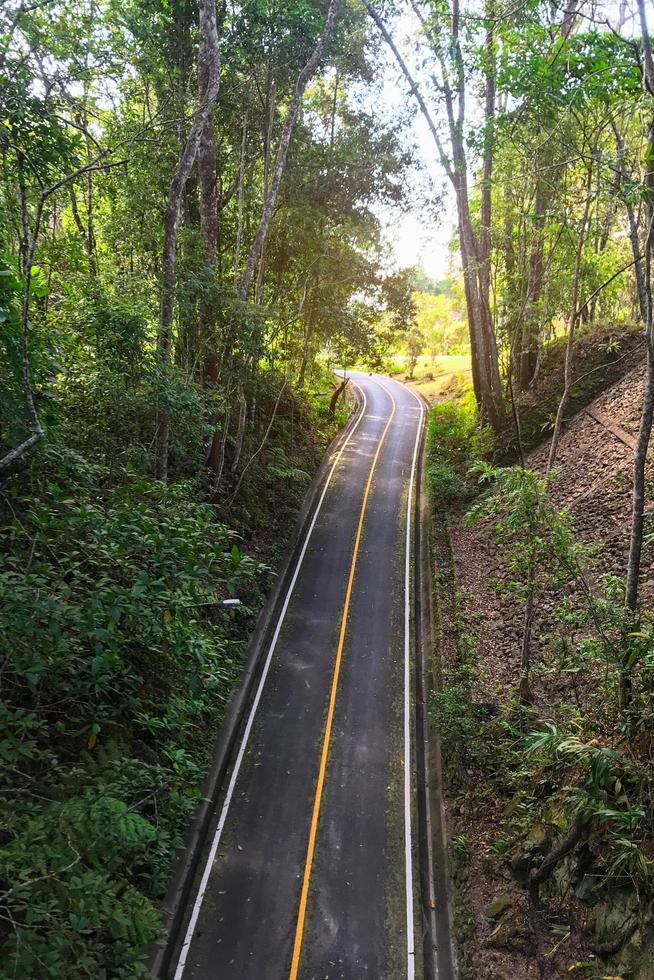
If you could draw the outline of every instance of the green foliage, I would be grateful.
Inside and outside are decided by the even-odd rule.
[[[462,865],[468,864],[471,858],[472,850],[470,842],[468,838],[465,834],[453,835],[451,843],[453,853],[458,863]]]
[[[575,729],[565,728],[554,723],[547,723],[540,730],[526,734],[523,741],[526,750],[536,761],[537,765],[548,767],[547,782],[557,787],[552,795],[569,820],[578,815],[589,833],[593,834],[596,848],[602,846],[605,853],[605,879],[609,881],[627,874],[638,887],[650,888],[652,873],[652,862],[639,847],[645,835],[651,833],[651,815],[643,803],[650,796],[647,789],[648,777],[635,761],[608,744],[604,744],[597,738],[582,738]]]
[[[470,488],[464,479],[445,464],[434,462],[427,467],[426,474],[426,479],[428,491],[433,501],[453,504],[459,501],[465,501],[470,495]]]
[[[490,483],[490,489],[468,513],[466,520],[468,526],[480,520],[489,520],[499,543],[506,547],[505,553],[509,569],[514,574],[508,589],[525,600],[531,592],[546,582],[557,588],[581,576],[581,569],[590,557],[589,549],[582,546],[574,536],[570,512],[556,510],[549,495],[549,487],[555,475],[543,478],[536,472],[519,466],[499,468],[482,462],[475,469],[482,485]]]
[[[197,804],[204,765],[225,704],[238,678],[244,639],[260,599],[264,568],[236,547],[233,532],[216,522],[211,507],[195,501],[197,486],[177,482],[166,489],[127,468],[120,483],[107,483],[109,469],[61,446],[48,446],[32,471],[30,493],[18,479],[4,489],[2,547],[5,557],[0,575],[0,641],[4,651],[1,756],[3,804],[0,878],[5,884],[2,902],[12,929],[4,937],[2,950],[9,976],[31,977],[139,975],[135,960],[140,946],[159,932],[156,899],[161,895],[186,821]],[[236,594],[244,601],[235,620],[218,611],[220,597]]]
[[[450,466],[458,472],[465,474],[470,465],[483,457],[489,447],[489,433],[479,426],[473,399],[469,395],[459,403],[446,401],[431,407],[429,415],[427,439],[430,456],[436,458]]]
[[[487,429],[479,426],[474,401],[470,395],[458,403],[446,401],[435,405],[429,411],[427,427],[427,485],[432,501],[438,504],[452,505],[467,500],[474,490],[468,476],[471,467],[490,450],[490,435]]]

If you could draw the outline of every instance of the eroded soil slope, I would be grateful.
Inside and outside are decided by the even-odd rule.
[[[535,913],[520,882],[520,854],[514,848],[506,828],[521,804],[514,792],[501,792],[511,782],[500,769],[513,764],[503,748],[483,738],[484,720],[504,717],[513,725],[510,708],[519,678],[523,607],[500,587],[512,578],[488,523],[466,529],[462,517],[450,523],[449,538],[441,533],[436,558],[441,581],[441,631],[445,686],[460,672],[461,644],[474,647],[473,698],[476,712],[469,730],[460,732],[461,753],[453,767],[445,758],[449,826],[457,895],[457,916],[463,975],[480,979],[607,975],[596,944],[589,940],[587,922],[594,902],[562,901],[550,893],[542,910]],[[562,438],[557,463],[558,474],[550,493],[557,507],[570,509],[578,539],[597,548],[592,580],[605,573],[624,576],[628,556],[634,435],[637,431],[644,378],[642,362],[576,416]],[[562,595],[550,589],[539,602],[534,629],[534,722],[538,723],[560,715],[561,704],[581,705],[585,714],[600,717],[604,709],[591,678],[554,667],[553,637]],[[557,836],[556,814],[544,813],[527,835],[545,853]],[[548,440],[525,459],[526,466],[544,473],[549,446]],[[645,549],[643,595],[654,593],[654,572],[651,550]],[[448,585],[441,569],[450,554],[455,572]],[[629,976],[654,976],[636,969]]]

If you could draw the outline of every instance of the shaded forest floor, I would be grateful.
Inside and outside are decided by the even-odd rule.
[[[463,978],[528,980],[539,977],[654,977],[654,952],[650,960],[652,925],[648,904],[627,875],[606,878],[612,851],[602,833],[595,832],[562,864],[544,890],[542,909],[530,904],[524,883],[535,858],[547,853],[567,828],[565,799],[581,776],[575,766],[562,773],[525,751],[524,731],[549,724],[627,759],[651,787],[649,734],[629,744],[616,732],[615,701],[606,697],[606,665],[583,657],[583,628],[561,614],[565,592],[552,580],[539,595],[533,628],[534,704],[526,719],[516,712],[524,609],[511,585],[516,575],[488,520],[467,527],[463,515],[442,521],[436,513],[434,543],[444,693],[436,697],[444,748],[448,829],[454,870],[457,929]],[[602,576],[624,576],[629,546],[633,437],[638,425],[644,376],[638,341],[628,333],[605,367],[589,375],[577,392],[571,412],[585,404],[563,436],[550,495],[557,510],[569,509],[576,539],[590,550],[588,579],[595,590]],[[562,364],[555,350],[549,370],[528,397],[527,434],[547,426],[551,397],[558,389]],[[650,607],[654,592],[654,557],[651,546],[645,549],[643,599]],[[526,456],[525,467],[544,473],[549,440]],[[607,356],[601,349],[580,353],[581,375]],[[654,853],[654,839],[642,831],[638,844],[647,861]],[[644,811],[651,831],[651,805],[646,787]],[[599,386],[606,390],[591,401]]]

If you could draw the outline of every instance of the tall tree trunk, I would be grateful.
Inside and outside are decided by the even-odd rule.
[[[333,151],[335,139],[335,129],[337,109],[337,105],[340,77],[338,68],[335,75],[332,103],[330,129],[330,149]]]
[[[242,384],[238,384],[237,395],[239,403],[239,412],[238,425],[234,448],[234,455],[231,466],[231,470],[235,471],[238,465],[241,455],[245,431],[247,416],[247,402]]]
[[[275,79],[270,68],[268,77],[267,96],[267,108],[268,108],[266,129],[264,139],[264,179],[263,183],[264,193],[264,204],[269,191],[270,177],[270,163],[276,103],[275,88]],[[262,297],[264,279],[265,259],[265,241],[260,251],[255,290],[255,304],[260,306]]]
[[[303,95],[307,85],[314,75],[331,36],[340,5],[340,0],[330,0],[325,22],[322,32],[311,55],[297,78],[293,97],[284,124],[276,156],[270,187],[265,201],[261,218],[248,258],[239,289],[240,300],[246,300],[257,261],[266,241],[270,222],[275,206],[283,175],[291,137],[300,107]]]
[[[540,331],[539,303],[541,299],[544,268],[544,236],[546,209],[549,202],[549,189],[545,179],[538,174],[534,206],[535,217],[534,222],[534,236],[530,250],[526,301],[521,333],[521,341],[518,366],[518,376],[520,388],[524,390],[530,386],[535,377],[539,351]]]
[[[549,316],[549,301],[551,281],[551,269],[554,250],[554,246],[550,246],[545,272],[545,281],[543,290],[542,305],[539,318],[538,334],[537,357],[532,382],[538,378],[541,369],[546,338],[546,333]]]
[[[209,114],[200,139],[197,156],[200,199],[200,227],[206,267],[215,272],[218,238],[218,215],[217,170],[213,115]],[[217,353],[214,332],[216,317],[215,301],[210,294],[205,293],[201,295],[199,307],[199,338],[203,378],[215,378],[217,371]],[[205,90],[206,82],[201,90]]]
[[[591,189],[593,166],[589,167],[586,185],[586,201],[582,221],[578,235],[573,276],[571,309],[565,355],[564,370],[564,389],[558,406],[548,459],[547,468],[548,473],[554,466],[563,425],[563,417],[573,383],[572,372],[572,356],[577,322],[579,317],[579,311],[578,307],[580,291],[581,268],[583,253],[590,213],[591,199]]]
[[[200,140],[217,100],[220,82],[220,49],[217,29],[215,0],[201,0],[199,14],[201,42],[199,53],[199,73],[205,73],[206,85],[203,96],[196,110],[186,142],[170,185],[164,227],[164,236],[162,256],[160,324],[158,338],[158,358],[160,370],[164,373],[169,366],[172,341],[176,272],[176,248],[181,205],[189,176],[196,157]],[[163,481],[167,480],[170,419],[167,410],[159,406],[156,444],[155,477]]]
[[[334,418],[338,401],[349,382],[349,378],[344,378],[332,394],[329,405],[328,412],[330,418]]]
[[[485,42],[485,65],[484,69],[485,85],[484,128],[480,217],[479,252],[479,284],[482,297],[488,307],[490,314],[490,271],[491,249],[492,187],[492,182],[494,147],[494,134],[493,130],[495,118],[496,84],[494,41],[494,0],[486,0],[486,16],[489,18]]]
[[[94,222],[93,199],[93,177],[92,173],[87,173],[86,200],[86,233],[85,242],[88,262],[89,276],[92,284],[96,285],[98,276],[96,244]],[[90,145],[87,152],[87,160],[91,159],[92,155]]]
[[[540,368],[542,333],[541,327],[543,319],[539,312],[543,284],[546,211],[554,192],[552,185],[553,179],[546,176],[551,170],[551,161],[548,140],[542,139],[536,159],[536,190],[534,206],[534,235],[530,250],[527,283],[527,291],[521,333],[521,342],[518,363],[518,379],[521,390],[526,390],[534,381]],[[559,36],[568,39],[574,27],[577,15],[577,6],[568,4],[564,11],[564,15],[559,28]],[[556,43],[561,44],[557,37]]]
[[[82,242],[87,258],[89,277],[92,283],[96,280],[97,269],[96,269],[93,245],[89,239],[88,228],[88,223],[85,224],[80,214],[76,193],[74,188],[71,184],[69,191],[71,210],[74,222]]]
[[[20,262],[19,267],[24,276],[27,263],[30,240],[30,232],[27,191],[24,166],[25,162],[23,154],[19,151],[17,154],[17,166],[21,228],[19,247],[19,252]]]
[[[212,110],[208,115],[201,133],[197,155],[198,176],[200,203],[200,228],[206,266],[215,272],[218,244],[218,213],[217,168],[214,115]],[[218,377],[218,354],[215,335],[216,313],[214,300],[205,294],[201,297],[199,312],[199,333],[200,355],[202,359],[202,379],[205,384],[215,384]],[[218,415],[214,414],[210,420],[214,429],[207,457],[207,464],[215,479],[224,459],[224,450],[216,444],[218,440],[225,438],[227,426],[221,434],[215,431]],[[200,57],[198,75],[198,98],[201,103],[209,83],[207,59]]]
[[[641,254],[641,248],[637,218],[632,201],[627,193],[624,202],[628,220],[629,235],[634,261],[634,268],[638,301],[640,314],[643,324],[647,323],[649,304],[649,297],[645,274],[645,255]],[[625,147],[623,139],[617,124],[613,121],[612,126],[616,143],[618,162],[618,177],[623,187],[627,182],[627,172],[625,168]]]
[[[269,422],[261,442],[258,447],[252,454],[245,464],[230,498],[230,505],[237,495],[247,471],[256,458],[265,446],[275,420],[280,402],[283,394],[287,386],[288,382],[284,381],[276,399]]]
[[[651,279],[652,254],[654,246],[654,65],[644,0],[637,0],[643,49],[643,73],[645,88],[653,100],[647,145],[644,156],[648,222],[644,262],[644,301],[646,305],[645,334],[647,356],[645,389],[634,461],[633,493],[632,498],[632,521],[626,583],[626,606],[631,613],[635,613],[637,607],[644,524],[645,484],[647,457],[654,414],[654,330],[652,304]]]
[[[310,317],[305,323],[302,352],[297,381],[297,387],[302,390],[305,384],[306,372],[309,358],[310,340],[312,332]]]
[[[237,288],[239,274],[241,249],[243,234],[243,200],[244,182],[245,154],[247,131],[247,115],[245,115],[243,122],[239,168],[237,198],[237,227],[234,262],[234,287]]]
[[[207,457],[207,468],[213,474],[214,482],[214,488],[218,486],[222,477],[224,466],[227,440],[229,431],[230,416],[231,414],[229,404],[226,403],[222,432],[214,436],[211,441]]]
[[[485,43],[485,70],[484,142],[481,186],[480,231],[478,249],[478,277],[481,308],[481,325],[485,339],[484,348],[487,361],[486,368],[490,390],[490,400],[486,408],[486,414],[493,427],[497,429],[504,423],[504,405],[500,375],[496,336],[490,298],[491,231],[492,221],[492,182],[494,155],[494,129],[496,94],[496,75],[494,30],[495,18],[495,0],[485,0],[485,14],[488,20]]]

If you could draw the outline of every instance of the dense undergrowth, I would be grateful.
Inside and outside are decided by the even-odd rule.
[[[151,479],[152,377],[131,377],[89,367],[68,375],[65,400],[53,392],[49,441],[28,464],[13,474],[0,487],[0,648],[0,793],[0,945],[6,978],[132,978],[143,974],[141,947],[160,933],[158,905],[191,814],[198,803],[207,762],[226,703],[238,681],[247,638],[270,583],[275,558],[288,541],[306,486],[339,419],[329,419],[324,398],[283,391],[268,439],[262,443],[284,379],[273,371],[258,373],[247,394],[258,407],[249,418],[241,457],[249,475],[235,497],[236,475],[229,470],[232,442],[228,443],[226,476],[216,491],[204,474],[201,458],[214,405],[203,391],[177,378],[171,448],[174,469],[167,487]],[[219,606],[222,598],[238,596],[243,604],[229,615]],[[327,378],[317,377],[316,387],[329,388]]]
[[[485,946],[538,961],[545,975],[605,976],[608,971],[626,977],[646,977],[654,925],[654,816],[652,750],[654,711],[654,619],[649,608],[640,608],[635,618],[624,611],[624,580],[605,573],[599,548],[580,543],[571,513],[556,508],[549,494],[557,473],[548,477],[520,466],[496,467],[490,460],[494,452],[488,433],[477,426],[474,405],[444,403],[431,408],[428,432],[427,482],[433,506],[443,687],[433,694],[431,715],[442,742],[449,798],[457,818],[451,847],[460,900],[458,923],[463,976],[477,977],[478,912],[466,907],[470,871],[505,892],[487,911],[491,924]],[[458,579],[457,566],[460,561],[483,562],[501,600],[506,630],[515,630],[513,684],[499,684],[493,662],[479,661],[478,648],[484,625],[483,613],[476,613]],[[450,530],[463,524],[479,526],[488,553],[451,554]],[[535,609],[548,608],[545,632],[534,633]],[[519,893],[523,888],[524,901],[507,893],[506,873]]]

